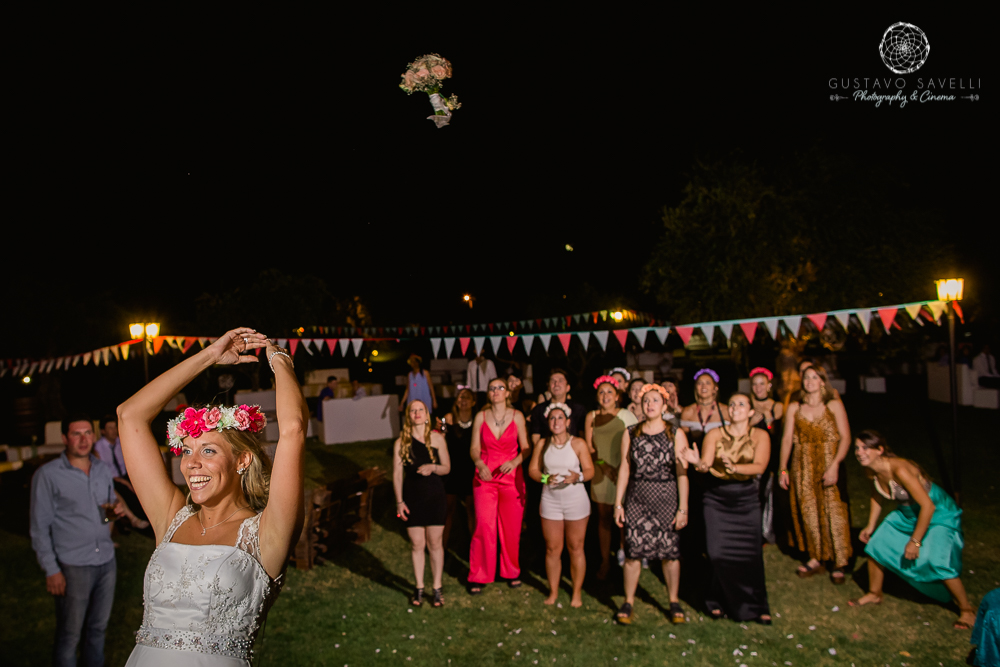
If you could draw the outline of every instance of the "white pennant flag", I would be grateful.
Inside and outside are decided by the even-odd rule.
[[[665,345],[665,341],[669,333],[670,329],[669,327],[661,327],[657,328],[654,328],[653,331],[663,346]]]
[[[279,348],[287,349],[288,343],[288,339],[286,338],[280,338],[276,340]],[[199,341],[201,340],[200,338]]]
[[[441,346],[442,340],[441,338],[430,338],[431,346],[432,344],[433,356],[435,358],[437,358],[439,351]]]
[[[778,332],[779,326],[778,318],[769,318],[761,320],[770,334],[773,340],[777,340],[778,336]]]
[[[446,353],[445,358],[450,358],[456,339],[454,338],[445,338],[444,341],[445,351]]]
[[[342,357],[346,357],[347,352],[349,344],[350,344],[350,340],[342,338],[338,340],[338,346],[340,350]]]
[[[602,350],[606,350],[609,333],[608,331],[592,331],[592,336],[597,340],[600,345]]]
[[[350,341],[354,351],[355,356],[359,356],[360,350],[363,342],[363,338],[355,338]]]
[[[81,355],[76,355],[73,357],[72,366],[76,367],[80,361],[81,357]]]
[[[101,355],[105,366],[109,366],[109,349],[110,348],[106,347],[101,349]]]
[[[928,307],[932,313],[935,321],[939,323],[941,316],[945,311],[946,306],[945,302],[939,301],[934,301],[927,304]]]
[[[782,321],[789,330],[793,338],[798,338],[802,317],[799,315],[783,317]]]
[[[871,315],[871,310],[867,309],[856,311],[855,310],[855,314],[858,318],[860,322],[865,333],[868,334],[869,330]]]
[[[311,348],[313,343],[314,343],[314,339],[305,338],[301,340],[302,346],[305,351],[312,356],[314,353]]]
[[[721,330],[726,340],[729,341],[731,337],[731,333],[733,328],[733,322],[725,322],[723,323],[718,323],[717,325]]]
[[[493,350],[494,355],[497,356],[499,355],[501,341],[503,337],[501,336],[491,336],[490,340]]]
[[[525,335],[521,337],[521,338],[525,348],[526,354],[530,357],[531,350],[535,339],[535,335]]]
[[[548,353],[551,338],[551,334],[539,334],[538,337],[542,345],[545,352]]]
[[[482,353],[485,341],[485,337],[473,337],[473,344],[477,357]]]
[[[715,325],[713,324],[702,325],[701,329],[706,338],[709,347],[711,347],[713,342],[715,329]]]
[[[913,321],[919,321],[919,313],[922,307],[922,304],[911,304],[904,307],[906,311]]]
[[[28,373],[26,374],[30,375],[34,374],[35,371],[38,366],[38,362],[33,362],[29,368]]]
[[[850,312],[849,310],[842,310],[838,311],[833,311],[829,313],[834,316],[841,325],[845,331],[847,331],[849,322]]]
[[[586,351],[588,347],[591,334],[590,332],[579,332],[577,335],[583,347],[584,351]]]

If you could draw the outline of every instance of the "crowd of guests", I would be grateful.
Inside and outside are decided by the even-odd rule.
[[[781,401],[774,396],[772,371],[762,367],[751,370],[750,391],[719,400],[720,375],[706,367],[694,373],[695,402],[681,407],[676,382],[650,383],[618,367],[595,379],[596,405],[591,411],[571,398],[569,373],[554,368],[537,403],[529,402],[517,376],[497,377],[493,366],[474,360],[486,389],[483,403],[471,388],[461,389],[449,414],[435,418],[433,399],[422,396],[419,363],[413,365],[418,389],[407,394],[404,430],[394,446],[394,476],[399,518],[405,521],[413,548],[416,586],[411,603],[424,604],[424,550],[429,550],[434,582],[433,605],[444,605],[441,583],[444,553],[459,505],[465,505],[470,535],[468,593],[478,595],[499,576],[511,587],[521,587],[521,560],[543,552],[549,591],[544,604],[557,602],[564,550],[569,552],[572,606],[578,608],[587,567],[584,546],[591,514],[596,516],[600,561],[595,577],[606,580],[616,555],[623,572],[625,599],[615,619],[630,624],[641,569],[660,560],[667,591],[669,620],[685,623],[678,595],[684,558],[706,556],[710,571],[703,597],[710,617],[772,624],[764,574],[763,546],[782,543],[805,554],[796,576],[807,578],[826,572],[834,585],[844,584],[852,547],[844,462],[852,447],[852,437],[845,407],[822,367],[806,359],[799,364],[799,381]],[[942,601],[953,600],[961,611],[956,628],[971,628],[975,617],[960,579],[962,546],[960,511],[915,463],[895,456],[882,436],[865,430],[853,439],[855,455],[873,479],[872,514],[860,540],[867,545],[870,590],[851,605],[879,604],[886,568]],[[878,524],[883,498],[895,500],[899,507]]]

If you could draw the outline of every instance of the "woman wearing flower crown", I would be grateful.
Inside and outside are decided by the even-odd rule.
[[[251,328],[237,328],[225,334],[205,349],[156,378],[117,409],[123,451],[136,492],[153,528],[158,544],[147,566],[144,584],[144,615],[128,665],[249,665],[256,635],[281,586],[289,546],[300,531],[302,519],[303,454],[308,412],[288,353]],[[174,452],[182,457],[180,467],[190,491],[187,498],[170,480],[150,425],[171,398],[210,366],[259,362],[254,350],[265,348],[267,360],[275,374],[277,415],[280,432],[273,467],[257,438],[267,422],[258,406],[190,408],[168,423],[168,441]]]
[[[669,599],[670,622],[677,624],[685,623],[685,614],[679,604],[680,553],[678,532],[688,524],[688,479],[682,459],[688,445],[683,431],[676,431],[662,419],[668,394],[660,385],[648,384],[642,389],[641,400],[646,420],[626,429],[622,438],[620,467],[618,471],[614,515],[617,525],[625,528],[625,543],[626,559],[624,567],[625,601],[615,617],[620,624],[631,624],[634,599],[641,570],[641,559],[661,560]]]

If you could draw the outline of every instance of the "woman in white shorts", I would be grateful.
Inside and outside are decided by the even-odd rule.
[[[540,442],[534,449],[529,470],[531,478],[544,484],[540,506],[541,523],[546,544],[546,571],[551,594],[543,602],[550,605],[556,603],[562,567],[562,555],[564,543],[569,550],[573,588],[571,607],[582,607],[581,589],[586,569],[584,542],[591,506],[588,494],[582,482],[590,480],[595,473],[588,447],[582,438],[572,436],[566,432],[571,409],[563,403],[551,403],[544,412],[551,435]]]

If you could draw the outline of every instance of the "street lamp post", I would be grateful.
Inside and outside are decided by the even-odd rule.
[[[956,504],[961,507],[960,447],[960,443],[958,435],[958,407],[957,384],[955,322],[955,312],[956,302],[963,298],[964,279],[943,279],[935,281],[939,300],[946,302],[949,334],[949,356],[950,394],[952,410],[953,442],[953,491]]]
[[[129,325],[130,335],[132,340],[144,339],[142,344],[143,354],[144,372],[145,384],[149,384],[148,354],[147,347],[150,341],[158,335],[160,326],[159,323],[152,322],[150,323],[133,323]]]

